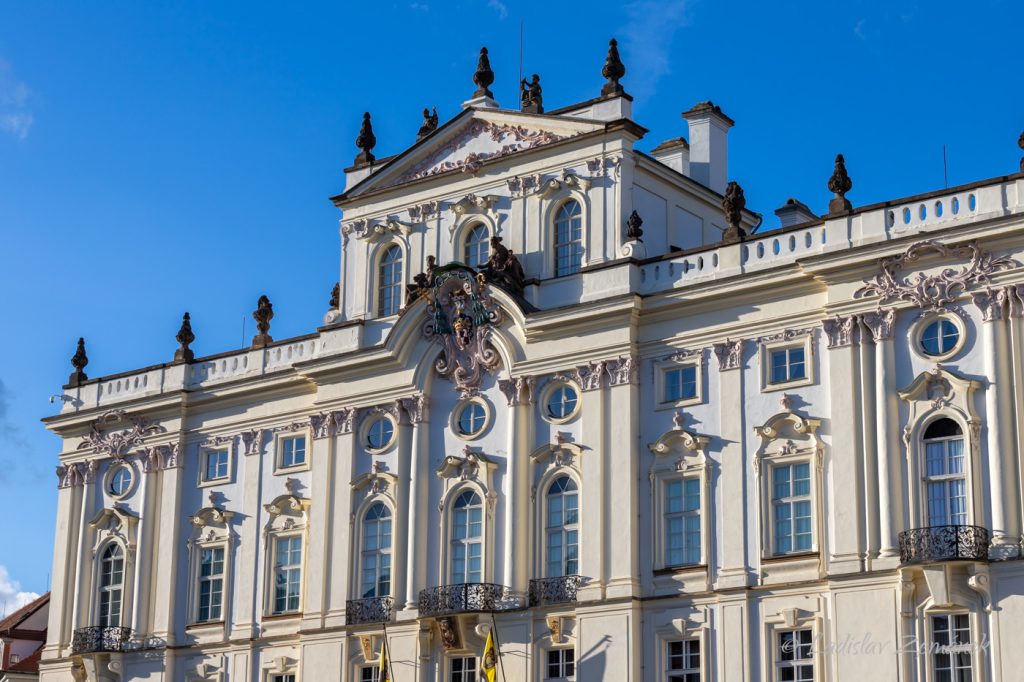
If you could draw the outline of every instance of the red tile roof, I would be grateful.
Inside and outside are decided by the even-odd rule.
[[[39,664],[43,647],[41,645],[37,650],[27,657],[9,667],[7,671],[14,672],[31,672],[38,673],[39,669]]]
[[[49,591],[33,601],[29,602],[0,621],[0,636],[4,635],[10,631],[15,629],[24,621],[40,609],[48,604],[50,596]]]

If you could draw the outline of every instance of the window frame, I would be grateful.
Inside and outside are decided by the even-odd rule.
[[[446,585],[484,583],[489,582],[488,543],[489,539],[488,526],[489,515],[488,508],[488,498],[484,492],[476,487],[466,485],[454,489],[449,497],[450,501],[447,512],[447,531],[445,539],[446,555]],[[455,518],[458,502],[463,494],[468,492],[473,493],[479,499],[480,519],[480,533],[477,537],[480,550],[480,581],[470,581],[469,566],[472,558],[467,550],[465,558],[462,581],[457,581],[455,577],[456,562],[455,555],[457,541],[468,549],[472,543],[465,542],[465,538],[455,538],[456,523]],[[467,525],[473,522],[467,521]]]
[[[541,661],[542,672],[541,679],[547,681],[549,680],[557,682],[571,682],[576,680],[576,670],[577,664],[574,646],[570,644],[549,647],[543,651],[544,655]],[[560,660],[556,664],[562,674],[557,676],[550,676],[550,672],[552,663],[550,659],[551,655],[557,653]],[[564,653],[571,652],[571,662],[566,663]],[[566,675],[566,665],[571,666],[571,670]]]
[[[666,682],[673,682],[674,677],[682,675],[684,680],[687,676],[696,674],[698,682],[704,681],[704,659],[706,655],[701,637],[697,636],[681,636],[663,640],[662,646],[665,664],[663,668]],[[671,646],[677,642],[683,645],[683,659],[686,663],[688,658],[693,653],[686,650],[688,645],[694,642],[697,646],[698,664],[696,668],[690,667],[675,669],[671,667],[672,661]]]
[[[274,617],[287,616],[295,616],[303,614],[304,598],[305,561],[307,550],[305,532],[281,532],[272,534],[267,538],[270,545],[269,550],[271,559],[268,574],[269,585],[267,600],[267,615]],[[286,592],[286,608],[282,610],[277,609],[277,576],[283,565],[287,571],[295,570],[296,564],[289,564],[279,565],[280,541],[298,539],[300,543],[299,550],[299,561],[297,565],[299,574],[298,587],[298,602],[296,608],[292,609],[287,608],[288,596]]]
[[[653,569],[656,575],[660,573],[676,573],[690,571],[705,571],[710,562],[713,549],[710,526],[714,513],[710,506],[712,499],[710,485],[712,463],[705,452],[711,438],[678,428],[668,431],[648,447],[654,458],[649,473],[652,522],[650,526]],[[699,561],[695,564],[672,565],[668,559],[667,534],[667,485],[674,481],[698,480],[700,493],[699,522],[700,534]],[[678,591],[678,584],[673,581],[671,586]]]
[[[391,450],[396,446],[399,435],[399,421],[390,413],[382,409],[375,408],[363,419],[359,429],[359,444],[365,452],[372,455],[382,454]],[[370,430],[383,419],[391,424],[391,435],[389,440],[379,448],[372,447],[369,441]]]
[[[490,240],[495,234],[491,225],[487,222],[476,217],[462,227],[458,244],[458,260],[468,266],[477,270],[487,263],[490,257]],[[478,229],[482,229],[486,232],[482,243],[482,247],[484,252],[484,259],[478,264],[474,265],[468,258],[470,245],[470,239]],[[482,242],[476,242],[478,245]]]
[[[814,628],[806,625],[798,626],[785,626],[772,628],[771,639],[773,680],[782,681],[781,671],[785,669],[793,669],[802,668],[808,665],[811,667],[811,680],[800,680],[800,682],[815,682],[820,679],[818,675],[818,667],[815,654],[815,639]],[[782,657],[784,644],[782,640],[784,635],[799,635],[802,641],[805,632],[808,636],[808,642],[801,641],[794,645],[793,658],[785,661]],[[808,647],[809,657],[797,657],[803,647]]]
[[[445,678],[448,682],[477,682],[481,671],[481,667],[478,657],[474,655],[455,654],[448,656],[445,668],[446,673]],[[472,670],[459,671],[461,680],[455,678],[454,664],[457,660],[463,662],[467,660],[473,660],[473,666]],[[466,677],[467,673],[471,673],[472,677]]]
[[[197,486],[202,488],[231,483],[234,478],[233,473],[235,460],[233,442],[221,444],[201,445],[199,449],[199,472]],[[207,478],[209,456],[219,452],[227,452],[225,476],[214,478]]]
[[[919,437],[921,460],[921,519],[925,527],[948,525],[972,525],[974,517],[970,474],[971,466],[970,445],[968,437],[959,421],[947,415],[940,415],[924,424]],[[945,487],[946,523],[932,525],[929,489],[932,483],[947,484],[952,481],[963,481],[964,523],[953,523],[949,504],[950,500],[948,484]],[[943,444],[944,464],[949,462],[948,444],[957,439],[961,444],[960,458],[962,462],[962,471],[958,474],[946,474],[930,475],[928,468],[928,444]],[[928,428],[945,418],[956,425],[960,431],[958,435],[929,438],[925,438]]]
[[[551,379],[545,385],[541,392],[538,404],[543,419],[550,423],[558,425],[569,423],[578,417],[582,409],[583,393],[580,386],[574,382],[560,379]],[[548,411],[548,403],[555,392],[564,387],[572,388],[576,395],[576,400],[574,408],[564,416],[558,418]]]
[[[765,393],[815,384],[816,378],[815,336],[812,330],[803,330],[792,334],[783,333],[775,336],[783,338],[767,337],[759,338],[759,350],[761,373],[761,390]],[[804,359],[805,377],[776,382],[772,381],[772,362],[773,354],[782,351],[790,351],[796,349],[803,349]]]
[[[673,620],[658,628],[654,632],[656,640],[657,652],[654,664],[660,680],[671,680],[670,673],[679,671],[669,671],[669,649],[672,642],[695,640],[700,648],[700,657],[698,671],[700,682],[710,679],[711,662],[708,654],[710,637],[708,623],[710,619],[706,612],[698,612],[689,619],[681,619]]]
[[[398,315],[404,307],[404,297],[406,278],[407,249],[397,241],[389,241],[380,245],[372,260],[373,266],[372,310],[375,319],[384,319]],[[384,285],[384,260],[393,248],[397,249],[399,255],[397,276],[396,283]],[[395,289],[396,295],[394,309],[384,310],[384,286]]]
[[[941,618],[948,622],[955,617],[962,616],[967,618],[970,640],[968,644],[953,645],[953,648],[966,650],[970,660],[970,672],[972,680],[979,680],[983,679],[980,668],[983,657],[976,655],[977,647],[981,646],[982,638],[974,612],[961,608],[949,610],[928,610],[924,612],[925,621],[924,625],[927,645],[922,653],[927,659],[924,663],[928,681],[933,681],[937,679],[936,661],[939,646],[936,640],[935,620]],[[963,653],[963,651],[953,651],[950,655],[957,653]]]
[[[700,404],[704,404],[704,354],[702,350],[690,353],[680,354],[654,361],[655,410],[666,410]],[[670,399],[666,398],[667,378],[669,373],[675,371],[681,371],[692,367],[695,372],[695,395],[691,397],[681,397],[677,399]]]
[[[393,597],[395,593],[395,581],[396,549],[394,539],[396,520],[395,511],[393,505],[382,497],[371,497],[364,502],[357,518],[359,518],[357,542],[354,553],[355,559],[354,581],[355,585],[354,593],[356,599],[365,599]],[[388,513],[387,518],[390,524],[390,544],[385,553],[379,548],[373,551],[378,559],[386,553],[389,559],[388,594],[377,594],[380,580],[380,566],[377,567],[377,579],[374,590],[375,594],[371,597],[366,595],[363,590],[364,580],[364,567],[363,558],[368,552],[364,547],[366,540],[366,526],[369,513],[378,505],[382,506]]]
[[[95,623],[101,627],[126,627],[125,622],[129,611],[127,582],[129,567],[128,554],[125,547],[120,542],[112,541],[105,544],[98,554],[96,579],[95,600]],[[108,553],[115,549],[120,553],[115,559],[120,561],[120,580],[116,586],[103,584]],[[117,622],[113,623],[109,618],[106,623],[102,614],[104,595],[112,594],[117,592]]]
[[[908,334],[910,343],[909,344],[915,355],[930,363],[943,362],[961,353],[964,349],[968,341],[968,331],[967,324],[961,315],[949,312],[939,312],[931,311],[922,315],[912,322]],[[958,338],[951,348],[944,352],[933,355],[925,351],[923,339],[928,327],[935,323],[944,321],[951,323],[957,330]]]
[[[312,442],[311,433],[308,427],[294,430],[290,429],[274,433],[274,475],[280,475],[291,474],[297,472],[310,470],[312,454],[311,449]],[[284,466],[285,442],[300,438],[304,438],[304,458],[302,463]]]
[[[551,274],[553,278],[567,277],[579,274],[586,265],[586,233],[587,215],[585,201],[575,196],[568,196],[553,204],[550,215]],[[575,203],[579,208],[578,216],[580,233],[579,239],[560,242],[558,234],[561,213],[570,203]],[[568,245],[579,244],[578,263],[574,270],[566,272],[559,269],[558,247],[563,244]],[[573,219],[571,216],[568,221],[570,226],[570,238],[572,228],[571,224]]]
[[[138,472],[131,462],[124,460],[114,461],[105,474],[103,484],[103,490],[106,496],[114,500],[123,500],[133,495],[138,485]],[[115,476],[122,470],[127,472],[130,477],[129,483],[126,489],[120,493],[115,493],[112,487]]]
[[[480,396],[474,396],[457,402],[454,408],[451,412],[450,418],[449,429],[454,435],[462,440],[469,441],[473,441],[478,439],[483,436],[491,426],[493,419],[493,411],[489,402]],[[464,410],[468,409],[471,405],[476,405],[482,408],[483,412],[483,423],[479,430],[468,434],[462,432],[460,425],[460,419]]]
[[[769,462],[767,482],[769,494],[769,532],[771,539],[770,551],[773,558],[808,554],[816,551],[814,482],[813,462],[808,458]],[[810,546],[806,548],[793,547],[784,551],[780,547],[778,526],[780,522],[777,511],[783,505],[793,510],[798,503],[805,500],[810,510]],[[776,472],[787,468],[791,472],[788,479],[790,494],[782,497],[775,497]],[[793,493],[796,479],[794,476],[796,467],[807,467],[807,495],[798,495]],[[799,535],[796,528],[796,517],[791,511],[789,539],[794,542]]]
[[[225,621],[226,599],[228,595],[228,578],[229,550],[226,542],[203,543],[197,547],[196,560],[194,609],[192,615],[192,623],[199,624],[221,623]],[[220,581],[220,598],[219,611],[216,618],[212,617],[202,618],[202,588],[206,577],[202,575],[203,555],[206,551],[222,552],[221,571],[218,577]]]
[[[542,487],[538,490],[541,494],[540,527],[541,571],[538,575],[548,578],[553,578],[580,575],[582,535],[582,487],[578,477],[572,469],[562,467],[552,471],[550,475],[544,477]],[[553,527],[548,525],[549,520],[551,496],[548,491],[555,482],[566,477],[575,487],[574,491],[576,499],[576,522],[572,524],[562,523],[560,527],[563,538],[563,551],[568,545],[564,539],[565,534],[572,531],[576,531],[576,571],[572,573],[565,571],[565,565],[569,559],[563,556],[561,573],[552,576],[548,570],[550,562],[549,553],[550,547],[549,540]],[[556,493],[564,498],[566,491]]]

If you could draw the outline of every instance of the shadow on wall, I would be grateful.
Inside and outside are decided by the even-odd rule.
[[[577,671],[577,679],[584,680],[603,680],[606,667],[606,651],[610,647],[611,639],[610,635],[605,635],[587,651],[582,653],[578,658]]]

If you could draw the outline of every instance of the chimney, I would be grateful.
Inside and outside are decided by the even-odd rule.
[[[813,213],[811,209],[803,203],[793,198],[789,198],[782,207],[775,210],[775,214],[780,218],[780,227],[784,228],[811,221],[818,221],[819,217]]]
[[[734,125],[734,121],[723,113],[719,107],[708,101],[698,104],[688,111],[682,113],[682,117],[688,122],[690,145],[690,177],[720,194],[724,195],[728,180],[728,130]]]
[[[689,175],[690,167],[690,148],[688,143],[684,137],[677,137],[664,141],[651,150],[651,156],[663,164],[684,175]]]

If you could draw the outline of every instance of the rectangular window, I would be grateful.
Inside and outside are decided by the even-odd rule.
[[[932,617],[933,640],[932,655],[935,682],[972,682],[971,640],[971,632],[968,614],[949,614]]]
[[[803,346],[794,347],[771,350],[769,354],[770,362],[770,383],[777,384],[790,382],[807,378],[805,358],[805,350]]]
[[[296,682],[296,676],[293,674],[275,674],[270,677],[271,682]]]
[[[678,566],[699,564],[701,560],[700,478],[688,478],[666,481],[664,488],[664,562],[666,566]]]
[[[477,682],[477,662],[475,657],[460,657],[451,659],[449,682]]]
[[[199,576],[199,607],[197,620],[201,622],[221,620],[222,614],[224,563],[225,552],[222,547],[206,548],[201,549]]]
[[[781,554],[812,551],[812,519],[810,463],[792,464],[772,467],[772,505],[774,529],[774,553]]]
[[[663,377],[663,393],[662,402],[676,402],[696,398],[698,394],[697,388],[698,374],[696,365],[688,365],[665,370]]]
[[[306,460],[306,440],[304,436],[295,436],[281,439],[281,460],[280,467],[285,468],[295,467],[305,464]]]
[[[952,439],[926,443],[927,492],[928,502],[928,526],[957,525],[967,524],[967,502],[963,444],[962,438]]]
[[[273,612],[277,614],[298,611],[300,605],[301,581],[302,538],[298,536],[277,538],[275,551],[276,557],[274,576],[274,591]]]
[[[204,472],[204,481],[212,481],[227,478],[229,473],[229,450],[210,450],[205,452]]]
[[[575,664],[573,648],[565,648],[561,649],[555,649],[548,651],[545,680],[564,680],[570,678],[574,675],[574,670]]]
[[[362,666],[360,669],[360,675],[359,682],[378,682],[379,678],[378,674],[379,670],[378,664],[373,666]]]
[[[667,660],[668,664],[667,677],[668,682],[701,682],[700,661],[700,641],[695,639],[668,642]]]
[[[811,629],[802,629],[777,632],[777,646],[776,657],[777,679],[781,682],[814,682],[814,674],[812,634]]]

